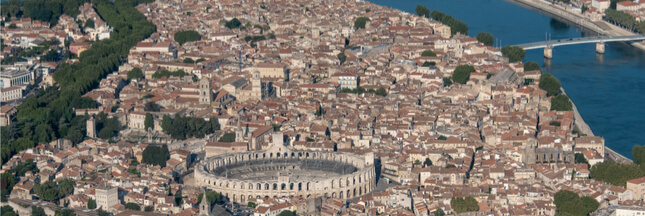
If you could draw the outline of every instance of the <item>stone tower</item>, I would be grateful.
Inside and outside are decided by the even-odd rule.
[[[236,134],[235,142],[244,142],[244,132],[240,125],[240,119],[238,118],[237,124],[237,128],[235,130],[235,136]]]
[[[252,81],[252,94],[255,99],[261,100],[262,98],[262,86],[261,79],[259,71],[255,71],[253,74]]]
[[[211,104],[212,102],[212,97],[211,84],[209,79],[208,78],[204,78],[200,80],[199,87],[199,96],[200,104]]]
[[[209,201],[207,200],[206,195],[206,189],[203,189],[203,195],[201,203],[198,205],[200,205],[199,210],[199,216],[206,216],[210,215],[211,210],[211,206]]]
[[[86,136],[90,137],[91,138],[96,138],[96,127],[95,120],[93,117],[89,117],[91,118],[87,120],[86,125]]]

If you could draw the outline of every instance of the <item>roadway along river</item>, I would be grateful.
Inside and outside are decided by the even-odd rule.
[[[605,55],[596,55],[595,44],[588,44],[554,47],[553,60],[545,65],[542,49],[527,51],[526,61],[537,61],[543,68],[543,72],[550,73],[559,79],[567,93],[578,108],[580,113],[595,135],[604,137],[608,147],[625,156],[632,158],[631,150],[634,145],[644,145],[645,123],[645,74],[645,53],[624,43],[608,43]],[[551,33],[551,39],[568,39],[592,34],[583,33],[573,25],[569,25],[542,14],[503,0],[370,0],[370,2],[413,13],[418,4],[424,5],[431,10],[439,10],[468,24],[470,36],[474,36],[483,31],[491,33],[497,39],[501,39],[501,45],[511,45],[541,41],[545,40],[545,32]]]

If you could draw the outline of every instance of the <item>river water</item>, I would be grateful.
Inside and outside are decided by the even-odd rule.
[[[624,43],[607,43],[605,55],[595,54],[595,43],[555,47],[553,51],[553,59],[545,63],[542,49],[528,50],[525,61],[537,61],[543,68],[543,72],[552,74],[559,79],[567,93],[578,108],[579,112],[596,136],[604,137],[608,147],[625,156],[632,158],[631,150],[634,145],[644,145],[645,124],[645,52]],[[439,10],[468,24],[470,36],[475,37],[480,31],[489,32],[500,42],[501,46],[544,41],[547,33],[551,39],[565,39],[595,35],[595,33],[584,33],[573,24],[568,24],[551,18],[545,15],[504,0],[369,0],[373,3],[409,12],[414,14],[416,6],[420,4],[431,10]]]

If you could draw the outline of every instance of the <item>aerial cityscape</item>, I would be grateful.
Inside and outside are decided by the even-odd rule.
[[[266,216],[316,215],[466,215],[470,216],[549,215],[645,215],[645,144],[641,141],[645,84],[645,2],[625,0],[312,0],[1,0],[0,5],[0,157],[0,215],[72,216],[243,215]]]

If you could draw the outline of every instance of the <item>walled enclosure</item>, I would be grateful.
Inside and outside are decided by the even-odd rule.
[[[208,158],[197,165],[195,172],[195,180],[197,185],[209,188],[222,194],[234,202],[246,203],[249,198],[282,197],[288,197],[301,196],[305,197],[318,196],[347,199],[363,195],[373,190],[376,185],[375,167],[372,161],[366,161],[362,157],[350,154],[331,152],[294,150],[284,147],[275,147],[267,150],[221,155]]]

